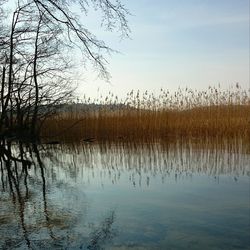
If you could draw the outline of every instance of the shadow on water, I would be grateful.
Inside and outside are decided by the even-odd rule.
[[[129,235],[130,226],[135,223],[132,219],[133,214],[142,209],[135,220],[142,226],[148,221],[147,207],[142,207],[140,202],[145,202],[152,199],[148,206],[153,211],[161,205],[164,206],[165,192],[172,199],[173,207],[166,207],[173,210],[175,203],[173,195],[176,189],[176,184],[190,182],[195,183],[194,178],[207,177],[214,179],[214,183],[219,183],[221,178],[228,176],[232,182],[237,183],[241,177],[249,177],[250,173],[248,167],[250,156],[244,145],[238,145],[234,147],[221,143],[215,145],[209,143],[204,147],[196,143],[190,142],[185,143],[181,141],[173,144],[146,144],[140,145],[131,143],[121,144],[98,144],[86,143],[75,145],[43,145],[2,142],[0,146],[0,177],[1,181],[0,194],[0,249],[87,249],[91,250],[104,249],[115,241],[117,249],[123,249],[123,242],[129,242],[130,246],[136,246],[136,239],[139,240],[137,225],[134,225],[135,235]],[[156,240],[160,240],[161,234],[157,229],[161,223],[162,230],[166,230],[163,222],[157,222],[163,214],[156,211],[149,215],[156,217],[155,221],[149,220],[155,228],[148,227],[148,233],[141,236],[140,240],[149,241],[150,249],[160,249],[159,246],[166,247],[166,242],[161,245],[154,245]],[[195,195],[189,191],[190,201],[180,198],[189,205]],[[161,185],[168,183],[170,191],[163,192]],[[133,190],[145,192],[137,195],[135,201],[131,200],[136,193],[132,193]],[[119,207],[126,215],[129,222],[124,222]],[[123,226],[127,228],[125,236],[121,235]],[[158,204],[154,204],[153,200],[159,196]],[[163,219],[168,221],[171,228],[171,219],[165,217]],[[118,200],[116,205],[106,204]],[[106,201],[102,194],[107,196],[110,201]],[[172,233],[175,238],[174,222]],[[182,206],[177,204],[176,212]],[[124,195],[124,201],[118,197]],[[91,199],[95,197],[94,206]],[[106,187],[107,193],[102,192]],[[156,196],[152,191],[157,190]],[[184,186],[195,192],[190,187]],[[97,207],[103,205],[103,209]],[[147,189],[149,194],[145,193]]]

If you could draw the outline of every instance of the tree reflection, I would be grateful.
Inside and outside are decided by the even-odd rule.
[[[111,241],[112,239],[116,234],[115,230],[113,229],[112,228],[113,224],[115,220],[115,213],[116,212],[112,211],[109,216],[106,217],[104,221],[100,223],[100,225],[93,230],[90,234],[90,242],[87,244],[86,249],[91,250],[98,250],[103,249],[102,247],[107,241]],[[84,249],[82,248],[85,246],[81,245],[80,249]]]
[[[40,145],[40,149],[36,144],[28,145],[22,143],[12,144],[8,142],[2,142],[0,146],[0,161],[1,187],[0,191],[2,195],[0,199],[0,221],[1,225],[0,234],[0,249],[13,249],[17,248],[26,249],[49,249],[71,247],[74,239],[78,238],[80,243],[81,234],[74,231],[74,227],[76,224],[78,214],[71,211],[64,207],[53,204],[53,200],[47,198],[49,185],[46,178],[46,171],[48,172],[43,159],[50,159],[50,162],[60,163],[60,160]],[[87,237],[85,237],[85,241],[88,242],[87,249],[100,249],[102,244],[113,237],[113,231],[111,228],[115,218],[113,211],[100,225]]]
[[[10,142],[2,142],[0,149],[1,176],[2,188],[3,193],[9,191],[12,197],[12,203],[15,211],[17,210],[18,219],[17,223],[21,225],[23,237],[25,240],[27,248],[31,248],[31,244],[29,236],[29,231],[27,228],[30,226],[28,221],[24,219],[26,219],[25,210],[28,203],[32,202],[32,196],[29,191],[29,187],[28,182],[30,169],[33,165],[35,170],[40,169],[40,175],[42,182],[42,186],[43,200],[42,198],[43,206],[43,214],[45,215],[47,223],[47,228],[50,232],[51,237],[53,238],[53,234],[49,225],[49,218],[47,210],[46,189],[46,182],[44,174],[44,167],[40,157],[40,155],[36,145],[25,145],[20,142],[12,146]],[[11,235],[6,235],[7,237],[11,237]]]
[[[1,143],[0,150],[1,174],[1,178],[3,190],[7,190],[9,188],[11,194],[14,207],[18,209],[20,222],[21,227],[23,232],[23,236],[26,242],[28,248],[30,248],[30,242],[27,231],[25,223],[24,216],[25,204],[29,197],[29,191],[27,183],[28,171],[32,165],[31,161],[25,158],[24,153],[24,149],[22,143],[17,144],[19,151],[18,155],[16,155],[12,152],[12,148],[10,143],[6,143],[6,145]],[[24,187],[25,191],[22,191]]]

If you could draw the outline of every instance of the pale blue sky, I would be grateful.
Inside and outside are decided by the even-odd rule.
[[[84,83],[80,85],[82,90],[91,96],[97,96],[97,89],[105,93],[111,91],[121,96],[133,89],[156,91],[162,88],[176,90],[179,86],[183,87],[187,86],[193,88],[204,89],[211,85],[215,85],[219,83],[225,88],[237,82],[243,87],[248,88],[249,84],[249,0],[143,0],[123,0],[123,2],[133,15],[129,17],[129,23],[132,31],[130,40],[119,41],[116,33],[105,33],[94,25],[93,29],[96,35],[103,39],[113,48],[119,50],[122,54],[113,54],[109,61],[109,70],[112,75],[111,84],[96,79],[96,74],[86,73]]]
[[[97,79],[97,74],[90,69],[86,70],[79,62],[79,66],[82,77],[77,76],[79,84],[79,95],[86,94],[92,97],[96,97],[102,94],[104,95],[110,91],[122,97],[129,91],[138,89],[156,92],[163,88],[173,91],[180,87],[188,87],[200,89],[206,89],[210,85],[221,85],[224,89],[237,82],[244,88],[249,88],[249,4],[250,0],[121,0],[133,15],[128,17],[131,30],[131,39],[121,41],[117,32],[105,32],[99,25],[99,14],[90,10],[88,17],[82,16],[82,21],[98,38],[102,39],[112,48],[121,52],[107,58],[109,62],[108,68],[112,76],[110,83]]]

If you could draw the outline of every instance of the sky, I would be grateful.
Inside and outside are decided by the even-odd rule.
[[[77,91],[80,98],[84,94],[92,98],[97,98],[101,95],[105,96],[110,91],[122,98],[133,89],[142,91],[157,92],[162,88],[174,92],[178,87],[204,90],[211,86],[220,86],[227,89],[238,82],[242,88],[250,89],[249,62],[250,53],[249,48],[249,24],[250,0],[124,0],[120,0],[131,13],[128,20],[131,31],[130,38],[122,40],[117,32],[105,32],[100,26],[100,12],[89,11],[88,16],[80,16],[82,23],[100,39],[105,41],[108,46],[120,52],[107,57],[109,71],[112,76],[109,83],[97,78],[97,73],[90,68],[86,70],[76,54],[77,67],[80,71],[77,77],[78,87]]]
[[[99,27],[90,24],[90,29],[110,46],[120,51],[107,58],[109,62],[108,69],[112,76],[110,83],[97,79],[96,74],[91,71],[85,73],[79,89],[80,93],[84,93],[93,98],[110,91],[122,97],[132,89],[136,90],[156,92],[162,88],[174,91],[181,87],[189,87],[195,89],[205,89],[209,86],[218,86],[219,83],[222,88],[228,88],[238,82],[243,88],[249,88],[249,0],[136,0],[124,0],[122,1],[132,14],[128,17],[131,30],[130,39],[120,40],[116,32],[112,33],[106,33]]]

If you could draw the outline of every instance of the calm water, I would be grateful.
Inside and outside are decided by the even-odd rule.
[[[243,148],[238,147],[226,149],[220,146],[208,146],[202,149],[191,144],[166,146],[155,144],[135,145],[104,145],[86,144],[77,146],[67,145],[30,147],[18,145],[1,148],[0,195],[0,249],[139,249],[250,249],[250,194],[249,169],[250,155],[244,152]]]

